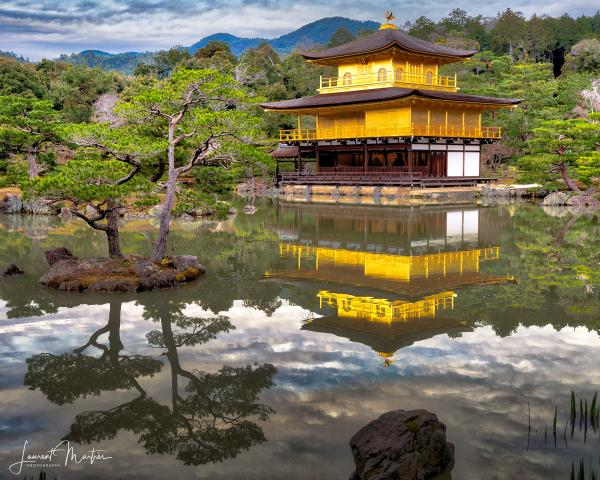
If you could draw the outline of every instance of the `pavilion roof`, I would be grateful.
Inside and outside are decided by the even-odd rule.
[[[293,110],[312,109],[321,107],[342,106],[364,104],[405,99],[411,97],[446,101],[506,106],[516,105],[522,101],[521,99],[492,97],[422,89],[392,87],[382,88],[361,90],[314,95],[295,99],[263,103],[259,106],[271,110]]]
[[[276,149],[269,153],[274,158],[297,158],[299,154],[299,148],[296,146],[285,146],[279,145]]]
[[[368,35],[356,39],[348,43],[324,50],[320,51],[309,51],[301,54],[305,59],[316,61],[344,57],[350,57],[379,52],[394,47],[414,53],[433,56],[452,57],[459,59],[469,57],[477,53],[477,50],[466,50],[450,48],[442,45],[434,44],[418,38],[413,37],[402,31],[397,29],[381,29]]]

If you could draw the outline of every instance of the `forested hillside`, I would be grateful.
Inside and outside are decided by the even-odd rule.
[[[481,50],[472,59],[444,67],[443,75],[458,75],[459,92],[524,99],[520,107],[492,115],[484,120],[485,124],[502,127],[503,137],[500,143],[486,146],[483,157],[488,172],[527,182],[539,182],[548,188],[586,188],[600,182],[600,130],[598,126],[600,105],[600,38],[600,15],[575,18],[565,15],[558,18],[532,16],[528,19],[509,9],[492,19],[470,16],[461,10],[454,10],[437,23],[423,17],[402,26],[411,34],[435,43]],[[23,59],[0,56],[0,95],[33,103],[31,107],[46,128],[59,128],[62,123],[85,123],[91,120],[95,102],[105,93],[114,92],[124,98],[146,84],[167,79],[178,69],[193,71],[209,69],[225,75],[243,87],[255,102],[295,98],[315,94],[320,75],[332,75],[330,70],[306,62],[298,52],[283,55],[266,42],[235,56],[224,36],[222,41],[211,41],[191,52],[188,48],[177,47],[148,56],[139,57],[132,76],[123,76],[83,65],[70,65],[62,61],[43,61],[37,64],[26,63]],[[0,183],[15,183],[27,171],[26,153],[34,140],[18,133],[13,114],[7,110],[0,125]],[[295,127],[295,120],[285,115],[267,114],[255,108],[265,151],[276,143],[278,129]],[[206,184],[215,191],[226,190],[247,171],[241,165],[233,170],[223,166],[214,166],[197,174],[212,180]],[[39,159],[49,169],[62,154],[60,136],[54,132],[39,133]],[[317,48],[336,46],[365,33],[357,27],[354,32],[340,26],[325,43],[311,46]],[[272,166],[263,156],[264,165],[253,164],[252,171],[268,172]],[[107,57],[101,52],[88,52],[92,55]],[[288,41],[293,42],[305,37],[298,35]]]

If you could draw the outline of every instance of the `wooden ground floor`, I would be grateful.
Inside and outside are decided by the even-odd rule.
[[[480,176],[480,143],[453,143],[447,142],[425,143],[355,143],[335,144],[331,142],[316,142],[311,144],[282,145],[272,154],[277,160],[277,183],[282,184],[364,185],[386,185],[434,187],[473,185],[477,183],[494,180]]]

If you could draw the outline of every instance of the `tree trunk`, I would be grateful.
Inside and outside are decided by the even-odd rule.
[[[107,237],[109,256],[111,258],[119,258],[123,257],[120,244],[119,225],[118,226],[119,218],[119,210],[112,200],[109,204],[109,208],[113,208],[107,213],[107,227],[105,231]]]
[[[151,260],[155,262],[160,262],[165,256],[167,245],[167,240],[170,228],[171,215],[176,193],[176,187],[178,172],[175,166],[175,152],[174,135],[175,125],[170,123],[169,128],[168,166],[168,178],[166,186],[166,196],[160,216],[160,226],[157,241],[155,242],[151,256]]]
[[[26,156],[28,165],[28,176],[30,180],[35,178],[39,176],[39,167],[36,160],[36,148],[32,147],[28,149]]]
[[[557,166],[562,177],[565,183],[570,190],[579,194],[581,193],[581,191],[574,181],[570,178],[566,167],[564,163],[562,161],[557,164]]]

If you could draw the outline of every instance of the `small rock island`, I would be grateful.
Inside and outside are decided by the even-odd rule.
[[[128,255],[121,258],[98,258],[80,259],[74,255],[64,246],[45,251],[45,258],[50,268],[39,280],[40,285],[55,288],[62,291],[93,292],[126,292],[130,293],[165,288],[171,288],[198,279],[205,270],[195,256],[176,256],[168,257],[157,263],[139,255]]]

